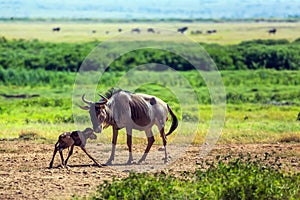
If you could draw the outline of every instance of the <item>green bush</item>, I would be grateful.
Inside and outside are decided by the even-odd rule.
[[[211,164],[208,170],[204,171],[199,169],[194,172],[184,172],[178,177],[171,175],[167,175],[163,172],[155,174],[143,173],[130,173],[129,177],[119,180],[115,179],[111,182],[106,181],[99,186],[95,194],[89,197],[89,199],[247,199],[251,200],[256,199],[296,199],[300,198],[299,188],[300,182],[300,174],[298,173],[292,175],[288,175],[276,169],[264,165],[257,161],[246,161],[239,158],[229,161],[227,164],[221,160],[216,164]]]
[[[2,37],[0,40],[0,67],[7,69],[15,68],[22,69],[43,69],[48,70],[77,72],[84,60],[100,42],[93,42],[77,44],[71,43],[58,43],[40,42],[36,40],[29,41],[23,40],[8,40]],[[286,40],[282,39],[280,40],[260,40],[246,41],[236,45],[228,45],[224,46],[216,44],[201,44],[215,63],[219,70],[257,69],[261,69],[270,68],[280,70],[286,69],[289,70],[296,70],[300,69],[300,54],[299,56],[300,46],[298,40],[294,42],[290,43]],[[126,71],[136,66],[148,63],[156,63],[166,65],[176,70],[184,71],[193,70],[194,68],[190,62],[197,63],[202,70],[209,71],[213,67],[207,64],[211,61],[202,50],[199,53],[199,48],[191,47],[187,55],[187,60],[171,52],[152,48],[137,49],[134,51],[126,53],[121,56],[113,53],[100,57],[102,55],[96,53],[94,58],[90,57],[85,61],[89,68],[94,70],[107,68],[110,71]],[[127,42],[119,42],[118,44],[105,47],[105,43],[102,48],[112,48],[111,51],[114,52],[115,48],[122,48],[131,44]],[[148,45],[155,45],[168,48],[173,46],[168,42],[152,42]],[[108,66],[105,65],[111,60],[115,61]]]

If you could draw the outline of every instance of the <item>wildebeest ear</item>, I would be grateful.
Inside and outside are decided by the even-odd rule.
[[[88,106],[79,106],[81,109],[85,110],[89,110],[91,108]]]

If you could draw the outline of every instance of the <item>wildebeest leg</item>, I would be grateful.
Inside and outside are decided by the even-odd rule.
[[[116,146],[118,134],[118,129],[114,127],[113,128],[113,132],[112,145],[112,149],[110,157],[106,163],[106,165],[111,165],[113,160],[114,160]]]
[[[152,130],[150,129],[145,131],[147,136],[148,142],[146,149],[143,155],[139,161],[138,162],[139,164],[145,160],[155,140],[153,134]]]
[[[51,161],[49,165],[49,168],[52,168],[53,166],[54,159],[56,154],[58,150],[57,147],[58,143],[56,143],[55,146],[53,156]]]
[[[67,164],[68,160],[72,154],[73,152],[74,145],[72,145],[70,151],[69,151],[67,159],[65,161],[65,167]]]
[[[127,135],[127,144],[129,153],[129,157],[127,163],[128,164],[132,164],[133,160],[132,151],[132,129],[128,129],[130,128],[126,129]]]
[[[86,154],[90,159],[92,159],[97,166],[101,167],[102,165],[97,162],[87,151],[84,147],[81,147],[81,148]]]
[[[167,139],[164,131],[164,128],[160,129],[160,134],[162,138],[165,152],[165,159],[164,160],[166,164],[168,162],[167,151],[166,147],[167,143]]]

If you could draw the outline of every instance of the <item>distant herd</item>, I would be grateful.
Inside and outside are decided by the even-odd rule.
[[[217,31],[216,29],[212,29],[210,30],[203,31],[201,30],[192,30],[190,33],[193,35],[197,35],[206,33],[207,34],[213,34],[217,33]],[[188,28],[187,26],[183,26],[185,27],[178,28],[177,31],[178,32],[182,34],[184,34],[187,32]],[[148,33],[158,34],[161,32],[155,30],[154,28],[147,28],[146,31]],[[138,34],[142,32],[142,29],[140,28],[132,28],[131,31],[131,33],[136,33]],[[271,34],[275,35],[277,31],[277,29],[276,28],[272,28],[267,31],[271,36]],[[52,30],[53,32],[57,32],[61,31],[61,27],[53,27]],[[91,30],[92,35],[93,34],[95,34],[98,32],[95,30]],[[118,30],[117,30],[119,33],[123,31],[123,29],[122,28],[118,28]],[[110,34],[110,31],[105,31],[105,32],[107,35]]]

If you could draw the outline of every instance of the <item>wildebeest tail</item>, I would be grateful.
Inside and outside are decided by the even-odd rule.
[[[172,119],[172,123],[169,131],[166,135],[167,136],[169,135],[177,128],[178,124],[178,120],[177,118],[167,103],[167,106],[168,110],[171,115]]]

